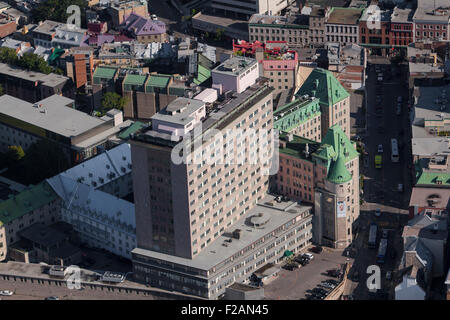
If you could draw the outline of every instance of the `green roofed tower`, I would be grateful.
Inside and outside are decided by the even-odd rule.
[[[315,68],[311,73],[297,92],[296,95],[297,98],[308,96],[317,98],[320,102],[321,112],[321,122],[322,136],[325,136],[328,128],[339,123],[348,138],[350,135],[350,95],[336,78],[331,71],[319,68]]]

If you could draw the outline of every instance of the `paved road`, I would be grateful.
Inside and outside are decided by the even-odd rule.
[[[407,219],[407,208],[411,190],[411,176],[408,166],[411,162],[410,142],[411,138],[407,102],[408,93],[406,81],[406,70],[403,66],[401,77],[393,75],[392,79],[384,79],[383,83],[377,84],[382,87],[381,115],[376,112],[377,81],[375,66],[369,67],[367,83],[368,105],[366,110],[367,116],[367,133],[363,138],[366,151],[370,154],[362,161],[368,165],[361,165],[360,170],[366,178],[364,182],[364,198],[365,202],[361,207],[358,233],[352,245],[352,256],[355,260],[350,273],[351,278],[356,270],[360,275],[358,281],[354,282],[350,281],[346,289],[346,294],[352,293],[356,299],[364,299],[393,298],[393,283],[385,279],[386,272],[397,268],[402,250],[401,230]],[[388,254],[386,263],[381,266],[382,289],[376,294],[370,293],[366,285],[367,273],[367,267],[376,263],[377,249],[367,249],[369,224],[375,222],[380,226],[378,239],[381,238],[381,228],[389,229]],[[401,147],[399,151],[400,155],[400,163],[391,162],[391,138],[397,138]],[[379,144],[383,144],[383,162],[382,169],[374,169],[374,159]],[[387,59],[379,58],[375,61],[385,74],[391,71],[392,67]],[[402,115],[396,116],[395,111],[398,95],[403,97]],[[379,207],[382,212],[381,217],[375,217],[374,212]],[[398,192],[398,184],[404,184],[404,193]],[[396,252],[395,258],[390,257],[389,252]],[[386,293],[385,297],[380,296],[380,291]]]

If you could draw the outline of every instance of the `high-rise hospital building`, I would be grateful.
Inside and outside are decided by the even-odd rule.
[[[309,245],[311,237],[311,208],[291,201],[277,202],[273,196],[267,195],[270,171],[278,157],[273,155],[275,138],[273,134],[272,89],[267,79],[259,77],[258,64],[255,60],[243,57],[232,57],[212,70],[213,89],[206,89],[192,99],[179,97],[152,117],[151,126],[132,137],[133,184],[135,201],[137,248],[132,251],[133,269],[136,280],[160,287],[214,299],[223,293],[227,285],[247,279],[254,270],[268,263],[278,262],[286,250],[295,251]]]

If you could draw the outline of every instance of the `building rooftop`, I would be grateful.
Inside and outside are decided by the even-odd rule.
[[[63,26],[64,24],[62,23],[50,20],[45,20],[45,21],[38,25],[33,31],[34,33],[38,33],[50,35],[53,35],[59,27]]]
[[[309,155],[317,150],[320,145],[318,142],[301,137],[296,135],[292,135],[291,141],[289,141],[289,135],[285,133],[280,133],[279,137],[280,141],[284,141],[285,143],[279,147],[279,152],[285,154],[295,157],[305,159],[309,159],[309,157],[306,153],[307,149]]]
[[[188,124],[193,120],[192,116],[196,111],[205,106],[205,102],[195,99],[191,99],[183,97],[178,97],[173,101],[168,104],[167,107],[162,110],[151,117],[152,120],[158,120],[177,124],[184,125]]]
[[[123,143],[109,150],[103,152],[96,156],[85,161],[80,164],[69,169],[59,174],[60,175],[93,187],[96,188],[100,188],[104,185],[109,183],[131,173],[132,167],[130,145],[126,143]]]
[[[351,140],[345,134],[340,126],[336,124],[329,128],[325,136],[322,141],[320,148],[314,153],[314,156],[322,159],[327,161],[336,160],[339,152],[343,158],[345,163],[360,156]]]
[[[96,77],[104,79],[109,79],[109,80],[113,79],[116,74],[118,70],[118,68],[108,67],[100,67],[100,66],[95,69],[93,77]]]
[[[321,103],[327,105],[333,105],[340,101],[341,101],[350,96],[348,92],[345,89],[335,77],[331,71],[319,68],[315,68],[308,77],[303,84],[296,94],[296,96],[310,95],[308,96],[319,98]]]
[[[258,62],[254,59],[240,56],[231,56],[231,57],[212,70],[212,72],[233,75],[239,75],[241,74],[250,68]]]
[[[300,15],[300,14],[285,16],[273,16],[269,15],[253,14],[250,19],[248,23],[251,25],[256,26],[260,25],[261,26],[265,26],[270,25],[278,27],[284,27],[305,29],[309,28],[309,17],[306,15]]]
[[[68,104],[73,103],[73,100],[58,95],[54,95],[46,99],[40,101],[34,104],[25,101],[8,95],[4,95],[0,97],[0,114],[5,115],[24,122],[60,135],[69,138],[77,136],[104,123],[104,121],[67,106]]]
[[[427,186],[442,187],[447,188],[450,184],[450,167],[445,170],[434,170],[428,168],[429,159],[421,159],[415,163],[416,181],[416,186]]]
[[[339,153],[336,160],[334,161],[330,167],[329,174],[328,172],[327,180],[335,184],[340,184],[345,183],[351,180],[352,176],[346,167],[344,158],[341,153]]]
[[[427,21],[448,23],[450,15],[450,3],[446,0],[435,0],[431,1],[425,0],[418,0],[417,8],[413,18],[414,21]]]
[[[209,270],[221,263],[263,237],[297,217],[311,209],[309,206],[304,206],[292,201],[287,201],[278,203],[274,200],[275,196],[267,195],[263,200],[229,228],[206,248],[192,259],[188,259],[143,249],[139,248],[134,249],[132,253],[138,254],[151,257],[162,260],[203,270]],[[229,236],[235,229],[240,229],[240,239],[234,239],[230,242]],[[262,225],[257,227],[252,223],[256,223],[253,218],[259,218]]]
[[[414,12],[415,11],[411,8],[403,8],[395,7],[392,13],[391,18],[391,22],[394,23],[413,23],[412,19]]]
[[[333,7],[330,11],[328,19],[326,21],[327,24],[337,24],[350,25],[354,25],[358,24],[359,19],[363,13],[364,9],[358,8],[339,8]]]
[[[124,231],[134,234],[136,226],[134,204],[102,191],[96,189],[83,183],[80,183],[67,176],[62,175],[58,175],[47,180],[48,183],[63,201],[65,208],[69,210],[73,208],[79,209],[90,212],[91,219],[104,223],[114,224],[119,227]]]
[[[450,211],[450,192],[448,188],[439,188],[421,187],[415,186],[417,187],[413,187],[412,192],[410,199],[409,206],[415,206],[425,208],[429,207],[440,208],[446,208]]]
[[[446,96],[450,91],[450,85],[446,86],[432,87],[416,87],[414,91],[416,96],[414,108],[414,116],[413,125],[418,126],[424,126],[424,121],[435,121],[444,122],[444,119],[450,119],[450,98]]]
[[[428,138],[412,138],[412,154],[415,156],[425,157],[429,156],[444,155],[450,156],[450,137],[430,137]]]
[[[53,87],[64,83],[70,80],[65,76],[52,73],[48,74],[41,73],[33,71],[29,71],[21,68],[2,63],[0,63],[0,73],[9,75],[9,76],[35,82],[37,81],[41,83],[46,86]]]
[[[368,8],[365,9],[361,17],[360,16],[360,21],[368,21],[371,19],[375,19],[372,17],[376,17],[376,21],[387,22],[389,22],[391,18],[391,11],[387,10],[380,10],[378,6],[374,4],[370,4]]]
[[[57,194],[52,189],[48,183],[44,181],[35,186],[30,186],[18,194],[11,197],[8,200],[0,201],[0,226],[8,223],[22,216],[54,201],[58,198]]]

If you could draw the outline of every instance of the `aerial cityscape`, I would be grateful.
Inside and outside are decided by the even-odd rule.
[[[216,300],[262,301],[244,310],[233,304],[222,310],[186,306],[179,315],[269,314],[265,301],[288,300],[360,300],[450,300],[450,0],[0,0],[0,300]]]

